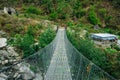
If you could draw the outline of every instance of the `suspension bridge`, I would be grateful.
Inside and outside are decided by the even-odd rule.
[[[40,80],[116,80],[115,78],[111,76],[106,72],[97,66],[85,57],[71,44],[67,38],[65,31],[65,29],[61,29],[63,28],[59,29],[58,30],[57,34],[54,40],[47,46],[41,50],[27,58],[19,62],[20,63],[28,63],[33,70],[34,73],[40,72],[42,77],[44,77]],[[5,70],[8,70],[13,69],[11,68],[7,69]],[[2,72],[6,71],[4,70],[0,71]],[[18,64],[17,62],[15,65]],[[12,74],[11,75],[12,77]]]

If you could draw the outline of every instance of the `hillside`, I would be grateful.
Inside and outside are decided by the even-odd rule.
[[[17,13],[17,14],[13,15],[3,14],[5,13],[0,14],[0,31],[4,31],[7,35],[5,36],[8,40],[8,45],[15,47],[17,51],[21,58],[24,58],[34,53],[48,44],[54,39],[55,35],[55,31],[57,28],[57,26],[67,27],[67,34],[69,39],[73,45],[89,59],[106,71],[111,75],[118,79],[120,78],[120,48],[116,45],[106,48],[100,47],[102,46],[97,46],[89,39],[89,35],[92,33],[109,33],[114,34],[118,36],[118,39],[120,39],[120,0],[0,0],[0,7],[1,11],[4,7],[12,7],[16,9]],[[84,36],[81,39],[80,36]]]

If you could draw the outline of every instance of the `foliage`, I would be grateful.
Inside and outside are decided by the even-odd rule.
[[[105,53],[99,49],[97,48],[95,48],[94,44],[92,44],[94,43],[89,40],[84,39],[76,37],[78,36],[73,33],[69,34],[71,33],[68,33],[68,37],[69,39],[78,50],[84,54],[84,56],[85,56],[89,59],[91,60],[96,64],[100,66],[102,66],[104,61],[105,64],[105,60],[107,62],[106,58],[105,57]]]
[[[39,15],[43,12],[41,10],[33,6],[28,6],[30,7],[27,7],[25,12],[28,13],[37,14],[35,15]]]
[[[22,50],[24,54],[23,53],[23,57],[26,57],[36,52],[37,51],[37,47],[33,44],[35,43],[34,38],[33,31],[31,30],[33,30],[31,26],[30,26],[26,33],[24,35],[18,34],[15,35],[14,39],[10,39],[9,41],[9,45],[10,44],[17,47]]]
[[[114,7],[116,8],[120,8],[120,0],[109,0],[112,1]]]
[[[35,51],[33,46],[34,42],[34,40],[33,36],[29,34],[25,34],[23,37],[23,38],[20,43],[18,47],[24,51],[24,57],[26,57],[34,53]]]
[[[116,45],[112,47],[118,51],[120,51],[120,47],[117,45]]]
[[[106,48],[105,51],[110,54],[115,54],[117,51],[114,49],[110,48]]]
[[[88,19],[91,23],[91,24],[95,25],[99,24],[100,25],[101,24],[99,18],[97,16],[96,11],[95,13],[93,6],[90,10],[88,17]]]
[[[23,56],[26,57],[34,53],[35,51],[34,47],[35,49],[34,42],[34,38],[33,34],[32,27],[29,27],[29,28],[25,35],[23,36],[22,37],[20,41],[16,43],[19,43],[17,44],[16,44],[19,48],[23,50],[24,54]],[[19,38],[18,37],[18,39],[19,39]]]
[[[110,74],[114,76],[115,77],[119,78],[120,72],[117,70],[120,69],[119,52],[115,51],[118,49],[119,51],[119,49],[117,46],[115,49],[109,48],[104,49],[95,47],[93,42],[88,38],[86,38],[84,39],[79,37],[79,34],[78,36],[76,29],[75,32],[69,31],[67,31],[67,34],[68,38],[71,42],[83,55],[89,59],[94,63],[106,71]]]
[[[80,17],[82,17],[86,15],[86,10],[82,9],[80,11]]]
[[[99,12],[102,17],[102,18],[106,18],[107,12],[108,11],[104,8],[100,8],[102,9],[99,9]]]
[[[40,35],[39,40],[39,45],[42,49],[44,47],[48,44],[53,40],[55,36],[55,32],[50,28],[48,28],[45,32]]]
[[[51,21],[52,20],[56,20],[58,18],[58,14],[55,12],[51,13],[49,16]]]

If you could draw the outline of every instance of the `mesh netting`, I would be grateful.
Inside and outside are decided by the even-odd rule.
[[[56,37],[56,38],[48,45],[44,48],[39,50],[39,51],[32,55],[22,60],[17,62],[10,66],[2,68],[1,70],[0,68],[0,73],[3,73],[8,76],[8,79],[6,80],[20,80],[15,78],[18,76],[14,77],[16,73],[20,72],[19,71],[17,70],[20,70],[15,68],[19,66],[19,68],[23,66],[24,67],[25,65],[25,69],[27,66],[30,70],[31,71],[35,74],[36,73],[40,73],[40,77],[41,75],[44,80],[44,76],[50,64],[51,59],[54,52],[54,50],[56,46],[57,36]],[[24,73],[20,73],[21,75]]]
[[[75,80],[115,80],[115,79],[103,70],[97,66],[81,54],[69,41],[66,36],[66,33],[64,37],[65,37],[66,48],[67,52],[66,50],[67,54],[69,63],[69,65],[71,69],[72,79]]]
[[[72,80],[115,80],[115,79],[103,70],[94,64],[89,60],[85,57],[79,52],[74,48],[67,38],[66,34],[63,34],[65,35],[61,37],[64,37],[65,46],[69,65],[70,66],[70,70],[72,78]],[[16,79],[16,77],[14,77],[14,76],[17,71],[17,69],[13,66],[20,64],[25,64],[27,63],[32,71],[35,73],[41,73],[39,74],[43,77],[42,78],[41,80],[44,80],[44,76],[45,76],[48,69],[54,52],[56,47],[57,42],[59,41],[58,38],[59,40],[58,33],[56,37],[56,38],[46,47],[39,51],[33,55],[32,55],[25,59],[17,63],[15,63],[15,64],[4,69],[0,70],[0,73],[3,73],[9,76],[9,79],[7,80],[22,80],[20,79]],[[51,80],[50,78],[49,80]]]

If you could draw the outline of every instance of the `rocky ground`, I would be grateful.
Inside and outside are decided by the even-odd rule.
[[[16,63],[21,60],[21,56],[16,52],[16,48],[9,45],[7,45],[7,40],[5,32],[1,31],[0,32],[0,80],[42,80],[42,77],[39,75],[42,75],[38,72],[39,73],[35,73],[31,70],[30,69],[30,65],[27,63],[22,63],[24,62],[17,64]]]

